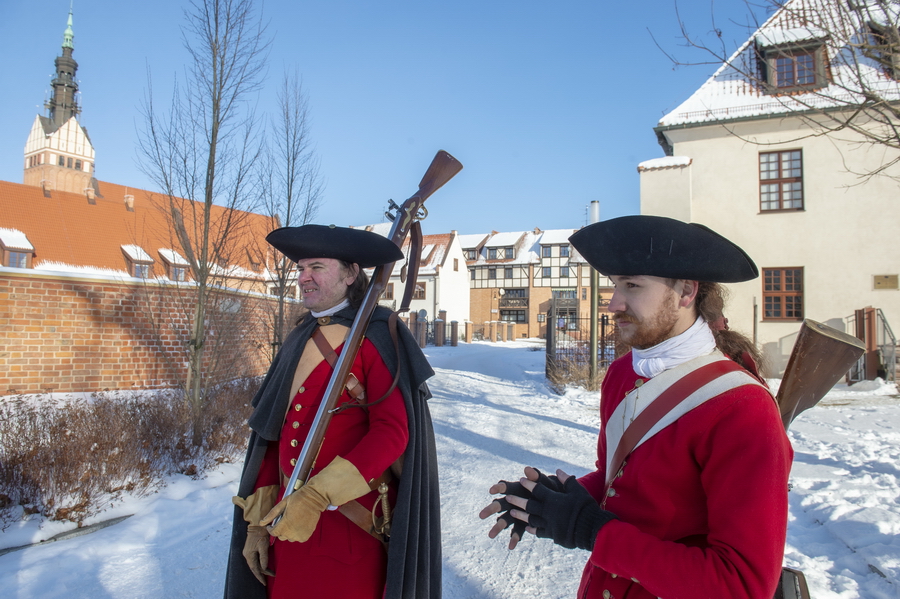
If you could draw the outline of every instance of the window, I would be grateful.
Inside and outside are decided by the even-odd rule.
[[[453,261],[453,268],[454,272],[457,272],[458,270],[459,262],[458,264],[458,259],[454,258]]]
[[[414,290],[412,298],[413,299],[421,300],[426,299],[426,287],[424,283],[417,281]]]
[[[470,278],[472,281],[476,280],[476,272],[474,268],[470,269],[470,271],[471,276],[470,277]]]
[[[789,151],[759,153],[760,195],[760,211],[789,210],[803,210],[802,150],[791,150]]]
[[[501,248],[501,255],[506,259],[513,259],[515,256],[514,248],[510,245],[509,247]]]
[[[569,271],[569,267],[567,266],[563,266],[561,267],[560,268],[560,277],[563,278],[567,278],[570,276]]]
[[[803,268],[790,268],[763,269],[763,293],[764,311],[763,316],[764,320],[783,320],[798,321],[803,319],[803,295],[802,290]]]
[[[507,322],[526,323],[526,310],[500,310],[500,320]]]
[[[75,169],[80,171],[81,169],[82,171],[82,162],[80,159],[76,159],[78,160],[75,160]]]
[[[488,253],[488,259],[494,260],[493,259],[498,259],[498,252],[497,248],[489,248]]]
[[[472,260],[476,260],[477,258],[477,251],[473,249],[470,249],[465,251],[466,259],[470,261]]]
[[[542,270],[542,277],[545,278],[550,278],[551,276],[551,268],[549,267],[543,267]]]
[[[174,281],[183,282],[187,280],[187,268],[173,265],[169,267],[169,276],[170,280]]]
[[[811,53],[804,52],[786,56],[780,56],[775,59],[775,65],[776,87],[780,88],[809,86],[815,84],[815,58]]]
[[[560,256],[563,257],[568,257],[569,255],[569,245],[563,245],[561,246],[560,247]]]
[[[513,278],[513,268],[509,267],[505,268],[504,269],[504,277],[505,279],[509,279]]]
[[[7,266],[17,268],[28,268],[28,258],[29,254],[24,252],[10,251],[7,254]]]
[[[548,258],[552,256],[552,246],[541,246],[542,254],[541,254],[543,258]]]
[[[388,283],[384,292],[383,298],[387,300],[394,300],[394,283]]]
[[[577,295],[576,289],[553,289],[552,292],[552,297],[555,299],[577,299]]]
[[[489,268],[488,271],[488,279],[490,280],[494,280],[498,277],[496,275],[497,273],[497,269],[495,268]]]
[[[73,159],[70,157],[68,157],[67,160],[67,168],[73,168]]]
[[[58,165],[62,167],[66,166],[65,165],[65,157],[63,156],[59,156],[58,161]]]
[[[777,94],[811,90],[828,84],[825,63],[824,46],[818,41],[810,39],[803,45],[788,47],[782,45],[778,47],[770,47],[762,50],[762,64],[769,93]]]
[[[511,289],[505,289],[505,298],[523,298],[527,297],[526,294],[527,289],[521,288],[515,288]]]
[[[540,314],[537,314],[537,322],[541,323],[545,322],[546,318],[546,314],[542,313],[538,313]]]
[[[587,288],[582,288],[582,292],[581,297],[582,300],[587,300]]]
[[[152,264],[148,263],[143,263],[135,262],[132,266],[132,276],[136,278],[140,278],[145,279],[150,278],[152,271]]]

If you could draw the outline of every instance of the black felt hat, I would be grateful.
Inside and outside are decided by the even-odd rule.
[[[305,225],[296,227],[285,227],[277,229],[267,235],[266,241],[293,261],[312,258],[331,258],[357,264],[364,268],[372,267],[397,261],[403,257],[401,249],[387,238],[369,231],[342,227],[318,225]]]
[[[759,276],[758,269],[750,257],[734,243],[703,225],[685,222],[665,217],[640,215],[616,218],[589,225],[570,236],[569,241],[586,260],[600,273],[606,275],[647,275],[671,278],[726,283],[748,281]]]

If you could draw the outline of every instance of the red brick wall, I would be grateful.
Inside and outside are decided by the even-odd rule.
[[[45,392],[89,392],[107,389],[159,388],[177,385],[184,377],[193,307],[192,294],[181,287],[121,283],[82,276],[5,273],[0,271],[0,395]],[[217,381],[263,374],[268,367],[272,336],[269,315],[274,308],[274,301],[266,297],[230,292],[217,297],[207,319],[208,334],[205,351],[205,371]],[[290,303],[288,322],[295,321],[299,306]]]

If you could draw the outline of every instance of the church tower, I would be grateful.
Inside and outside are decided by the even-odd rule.
[[[92,183],[94,164],[94,151],[86,130],[81,126],[76,117],[81,112],[77,98],[78,86],[75,74],[78,66],[73,57],[74,45],[72,14],[70,10],[62,44],[62,54],[55,59],[56,75],[52,81],[52,94],[45,106],[48,111],[47,116],[37,115],[25,146],[24,184],[44,187],[45,192],[57,190],[86,194],[89,200],[93,200],[94,194]]]

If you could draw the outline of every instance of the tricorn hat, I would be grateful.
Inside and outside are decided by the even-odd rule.
[[[373,267],[397,261],[403,257],[401,249],[388,239],[376,233],[360,229],[310,224],[296,227],[285,227],[274,230],[266,236],[266,241],[294,262],[311,258],[331,258],[357,264],[363,268]]]
[[[665,217],[640,215],[615,218],[586,226],[569,237],[571,244],[599,273],[606,275],[648,275],[668,278],[727,283],[747,281],[759,276],[758,269],[750,257],[734,243],[703,225],[685,222]]]

